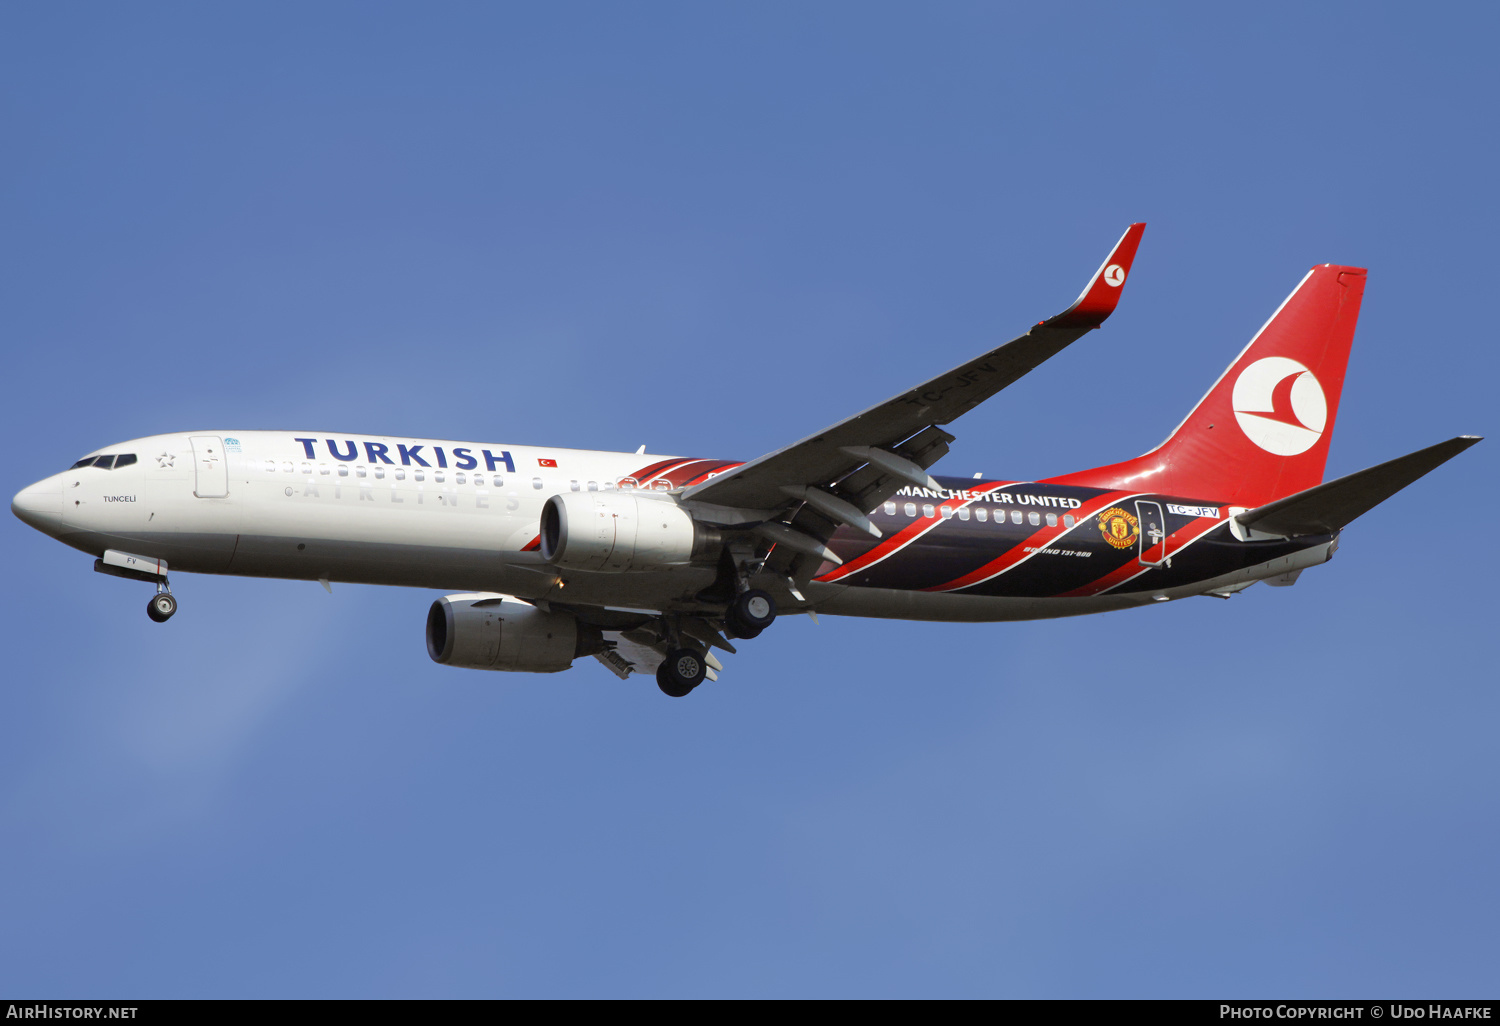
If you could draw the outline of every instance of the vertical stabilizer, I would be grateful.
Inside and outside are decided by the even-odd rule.
[[[1175,431],[1159,447],[1134,460],[1058,477],[1054,482],[1197,497],[1229,505],[1253,507],[1321,483],[1366,278],[1365,269],[1332,265],[1314,267]]]

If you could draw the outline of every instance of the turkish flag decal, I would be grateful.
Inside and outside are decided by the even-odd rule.
[[[538,463],[540,467],[556,468],[558,465],[556,459],[538,459]]]

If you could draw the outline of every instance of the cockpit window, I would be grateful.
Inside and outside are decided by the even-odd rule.
[[[70,469],[79,469],[90,465],[106,470],[123,468],[137,463],[137,454],[109,454],[87,457],[76,462]]]

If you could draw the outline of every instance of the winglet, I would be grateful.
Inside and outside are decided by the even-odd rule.
[[[1096,329],[1114,311],[1130,271],[1145,226],[1144,222],[1131,224],[1072,306],[1062,313],[1041,323],[1049,327]]]

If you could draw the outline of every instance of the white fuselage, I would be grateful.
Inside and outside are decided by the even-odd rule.
[[[161,435],[120,443],[97,452],[136,455],[134,464],[117,470],[81,466],[38,483],[23,494],[58,497],[56,517],[28,521],[75,548],[98,555],[106,548],[137,552],[165,560],[174,571],[505,592],[538,599],[554,586],[555,576],[526,568],[542,564],[540,553],[523,551],[537,539],[541,507],[551,495],[572,490],[614,489],[619,479],[657,458],[643,455],[325,433],[242,431]],[[630,575],[657,581],[645,590],[661,596],[704,587],[714,573],[683,566],[681,574]]]

